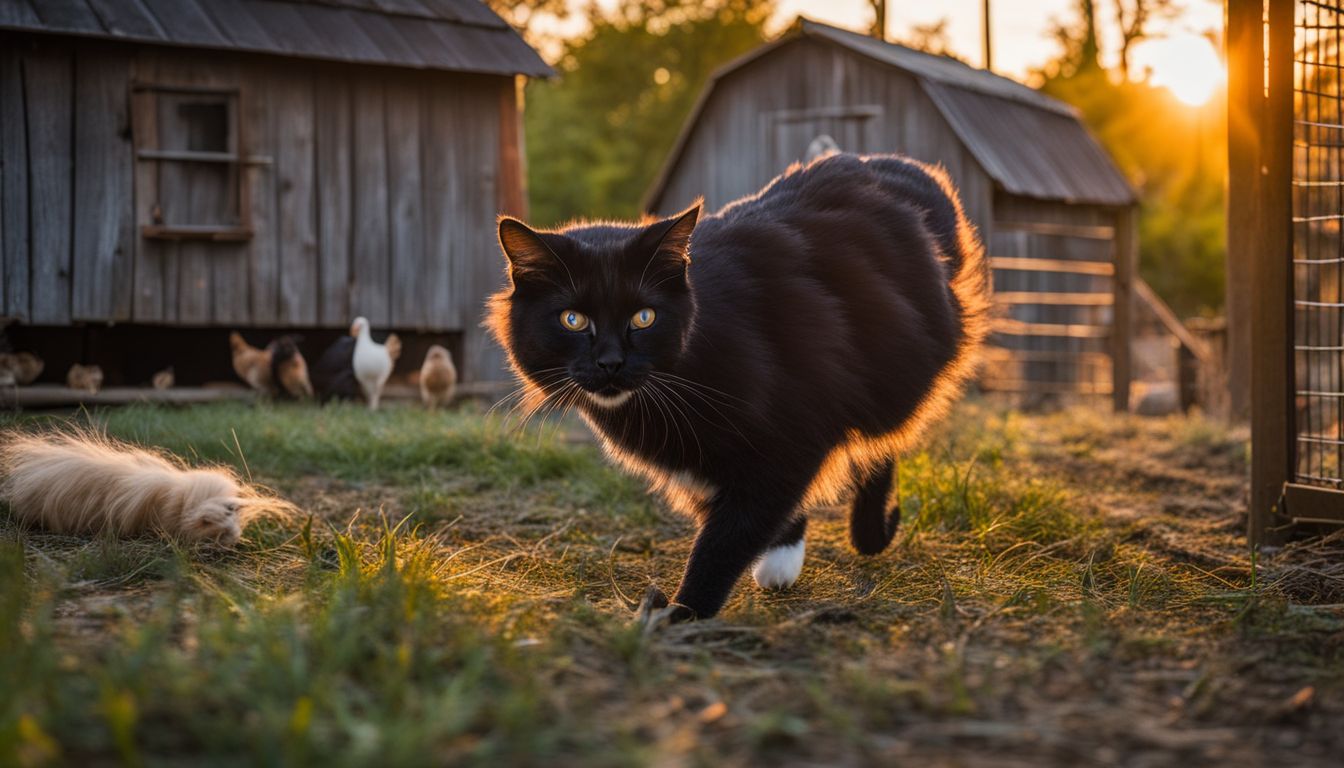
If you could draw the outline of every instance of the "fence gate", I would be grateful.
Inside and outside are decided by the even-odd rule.
[[[1228,19],[1230,136],[1229,269],[1233,280],[1250,280],[1252,299],[1250,315],[1253,443],[1251,534],[1254,542],[1279,538],[1292,524],[1344,522],[1344,147],[1344,0],[1231,0]]]

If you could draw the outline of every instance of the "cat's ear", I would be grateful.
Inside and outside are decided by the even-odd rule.
[[[703,200],[698,198],[690,207],[675,216],[652,225],[648,230],[648,235],[657,238],[653,259],[661,262],[685,266],[690,260],[690,241],[701,212]]]
[[[509,261],[511,275],[515,281],[519,278],[531,274],[543,272],[555,264],[558,258],[537,232],[533,230],[519,220],[508,216],[501,216],[498,225],[498,236],[501,249]]]

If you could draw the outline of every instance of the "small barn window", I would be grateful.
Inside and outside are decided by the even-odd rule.
[[[137,88],[136,152],[141,172],[137,174],[137,193],[151,203],[143,208],[145,220],[140,222],[142,235],[149,238],[231,240],[245,239],[251,235],[247,222],[247,199],[239,125],[239,98],[238,91],[154,86]]]

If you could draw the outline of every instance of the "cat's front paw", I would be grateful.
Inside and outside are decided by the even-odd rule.
[[[650,585],[641,602],[637,614],[637,623],[651,629],[660,625],[681,623],[695,620],[697,616],[694,610],[687,606],[677,603],[670,602],[666,595],[655,585]]]

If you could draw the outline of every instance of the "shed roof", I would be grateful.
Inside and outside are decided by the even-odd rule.
[[[507,24],[478,0],[59,0],[0,0],[0,28],[210,49],[247,51],[315,59],[436,70],[508,75],[550,76],[554,72]]]
[[[724,77],[799,38],[809,38],[840,47],[914,76],[959,138],[991,178],[1009,193],[1041,199],[1105,205],[1130,205],[1138,199],[1128,181],[1082,123],[1075,108],[1010,79],[972,67],[949,57],[932,55],[802,18],[787,35],[720,68],[712,77],[645,200],[651,205],[659,199],[715,87]]]

